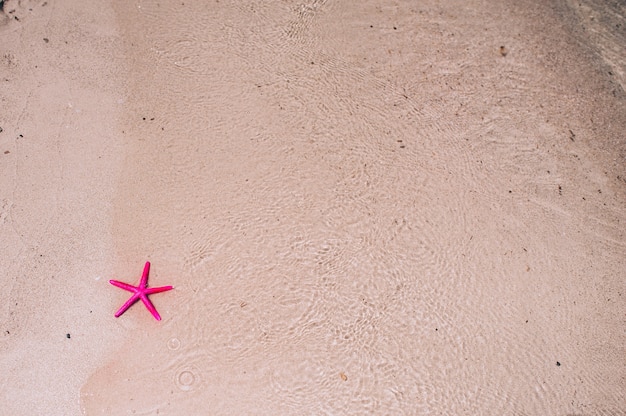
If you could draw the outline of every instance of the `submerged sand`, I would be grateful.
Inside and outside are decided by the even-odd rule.
[[[0,415],[390,414],[624,415],[625,402],[626,138],[626,7],[618,2],[572,1],[375,1],[153,2],[12,1],[5,1],[0,16],[0,98],[0,281],[5,301],[0,304]],[[152,261],[151,286],[174,285],[173,291],[151,297],[164,320],[156,322],[140,303],[116,320],[112,315],[129,295],[107,283],[110,278],[136,284],[145,261]]]

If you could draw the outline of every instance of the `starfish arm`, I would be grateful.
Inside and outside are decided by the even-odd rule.
[[[142,297],[141,295],[141,299],[148,310],[149,310],[156,320],[161,320],[161,318],[159,314],[154,306],[148,298],[147,295],[143,295]]]
[[[145,289],[145,293],[147,294],[151,294],[163,292],[173,289],[173,286],[165,286],[161,287],[149,288]]]
[[[144,268],[142,276],[140,282],[139,287],[144,288],[147,286],[147,282],[150,268],[150,262],[146,262]]]
[[[123,289],[128,291],[135,292],[137,291],[137,287],[131,285],[126,283],[114,280],[110,280],[109,283],[115,286]]]
[[[128,299],[128,300],[115,314],[116,318],[120,316],[141,297],[139,293],[135,293],[132,297]]]

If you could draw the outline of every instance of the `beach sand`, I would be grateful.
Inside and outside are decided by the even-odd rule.
[[[626,25],[624,4],[591,0],[526,1],[323,1],[207,2],[202,0],[106,2],[8,0],[0,14],[0,250],[0,278],[4,300],[0,305],[0,415],[92,415],[371,414],[416,415],[626,415],[626,301]],[[109,278],[136,284],[146,261],[151,261],[150,286],[173,285],[175,290],[150,297],[164,320],[156,321],[140,302],[116,319],[113,315],[130,294],[108,284]]]

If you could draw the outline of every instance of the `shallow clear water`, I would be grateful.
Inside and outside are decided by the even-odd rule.
[[[144,260],[152,261],[151,285],[174,284],[175,291],[152,297],[164,320],[158,325],[148,325],[152,317],[136,305],[118,323],[129,329],[128,340],[115,358],[95,372],[80,394],[85,414],[594,414],[617,414],[625,408],[623,352],[624,185],[615,175],[622,167],[623,138],[611,143],[617,129],[604,121],[625,125],[624,113],[614,110],[625,96],[607,94],[611,87],[597,69],[603,61],[589,56],[573,11],[564,5],[549,7],[528,2],[492,5],[480,2],[284,2],[159,2],[142,0],[114,6],[126,41],[129,86],[124,127],[127,160],[114,204],[118,273],[136,273],[119,279],[130,281],[138,277]]]

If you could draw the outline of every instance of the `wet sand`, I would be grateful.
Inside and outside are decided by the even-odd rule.
[[[460,2],[266,2],[142,1],[93,4],[67,1],[6,1],[0,25],[2,108],[0,119],[0,277],[6,298],[0,309],[1,414],[187,414],[388,414],[623,415],[626,408],[625,323],[626,114],[624,6],[585,1]],[[137,283],[145,261],[152,261],[151,286],[174,285],[173,291],[151,297],[164,320],[158,322],[138,303],[117,320],[113,316],[128,294],[108,284],[109,279]]]

